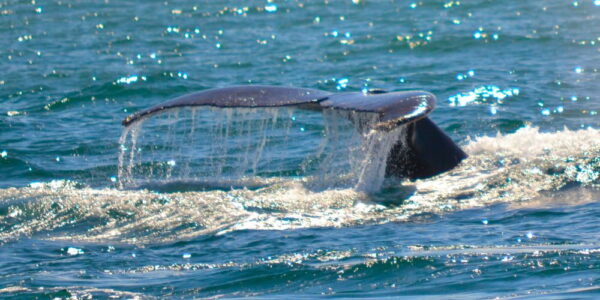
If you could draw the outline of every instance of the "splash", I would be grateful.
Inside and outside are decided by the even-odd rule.
[[[600,178],[600,131],[592,128],[578,131],[565,130],[549,133],[540,132],[537,128],[524,128],[512,134],[473,138],[463,148],[471,155],[453,170],[433,178],[408,182],[383,181],[383,191],[376,193],[365,193],[353,187],[320,190],[312,188],[299,178],[275,177],[278,181],[256,189],[213,190],[166,193],[159,193],[146,190],[95,189],[69,181],[58,181],[34,184],[29,187],[0,189],[0,241],[8,241],[23,235],[39,235],[47,239],[90,241],[112,240],[139,244],[186,239],[205,234],[223,234],[238,230],[280,230],[313,227],[335,227],[405,221],[424,213],[443,214],[449,212],[504,203],[512,206],[525,207],[577,205],[599,200]]]
[[[566,129],[557,132],[543,133],[533,127],[525,127],[512,134],[503,135],[499,133],[494,137],[480,137],[469,140],[463,149],[471,156],[457,168],[443,175],[427,180],[417,181],[415,187],[419,192],[408,200],[406,204],[428,210],[440,210],[440,200],[445,203],[445,209],[450,210],[481,206],[501,202],[519,206],[549,198],[545,193],[555,193],[570,186],[591,188],[593,190],[600,188],[600,131],[590,128],[583,130],[573,131]],[[576,202],[598,201],[593,193]],[[566,205],[573,203],[561,202],[555,204]],[[571,192],[578,193],[578,187]]]

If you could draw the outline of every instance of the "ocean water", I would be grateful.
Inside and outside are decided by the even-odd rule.
[[[599,298],[600,290],[600,1],[567,1],[395,1],[391,0],[289,1],[32,1],[0,0],[0,262],[0,298],[306,298],[329,297],[354,298]],[[429,116],[470,155],[454,170],[426,180],[382,180],[377,158],[392,133],[365,139],[344,116],[289,109],[255,111],[184,109],[170,111],[125,130],[119,122],[131,113],[190,92],[242,84],[265,84],[314,88],[335,92],[371,89],[429,91],[437,95],[437,109]]]

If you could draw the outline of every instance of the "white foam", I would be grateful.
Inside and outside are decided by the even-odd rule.
[[[491,154],[516,156],[525,159],[534,159],[543,156],[548,156],[567,157],[573,153],[581,153],[589,151],[597,151],[600,146],[600,131],[591,128],[574,131],[565,128],[561,131],[544,133],[539,131],[539,128],[533,127],[524,127],[511,134],[503,134],[499,133],[494,137],[487,136],[472,138],[464,148],[470,155],[487,155]]]

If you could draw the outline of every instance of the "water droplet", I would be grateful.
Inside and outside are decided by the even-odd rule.
[[[178,72],[177,76],[184,79],[188,79],[188,74],[183,72]]]
[[[489,221],[488,223],[488,219],[484,218],[484,220],[483,218],[481,222],[483,223],[481,224],[488,225]]]
[[[513,260],[515,258],[512,256],[504,256],[501,261],[504,262],[508,262]]]
[[[573,70],[577,73],[581,73],[585,70],[581,67],[577,67]]]
[[[6,150],[4,150],[0,153],[0,157],[4,158],[8,157],[6,156],[8,155]]]
[[[75,255],[84,254],[84,251],[81,249],[73,247],[69,247],[66,252],[70,255]]]

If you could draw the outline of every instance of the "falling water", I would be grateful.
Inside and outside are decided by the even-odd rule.
[[[398,139],[399,129],[388,132],[373,130],[373,124],[377,121],[378,115],[327,109],[323,113],[292,108],[221,108],[201,107],[173,109],[139,121],[125,128],[120,139],[119,170],[119,183],[122,188],[150,187],[203,188],[260,187],[286,179],[298,180],[311,189],[319,190],[354,187],[358,191],[368,192],[377,191],[383,182],[387,157],[391,148]]]

